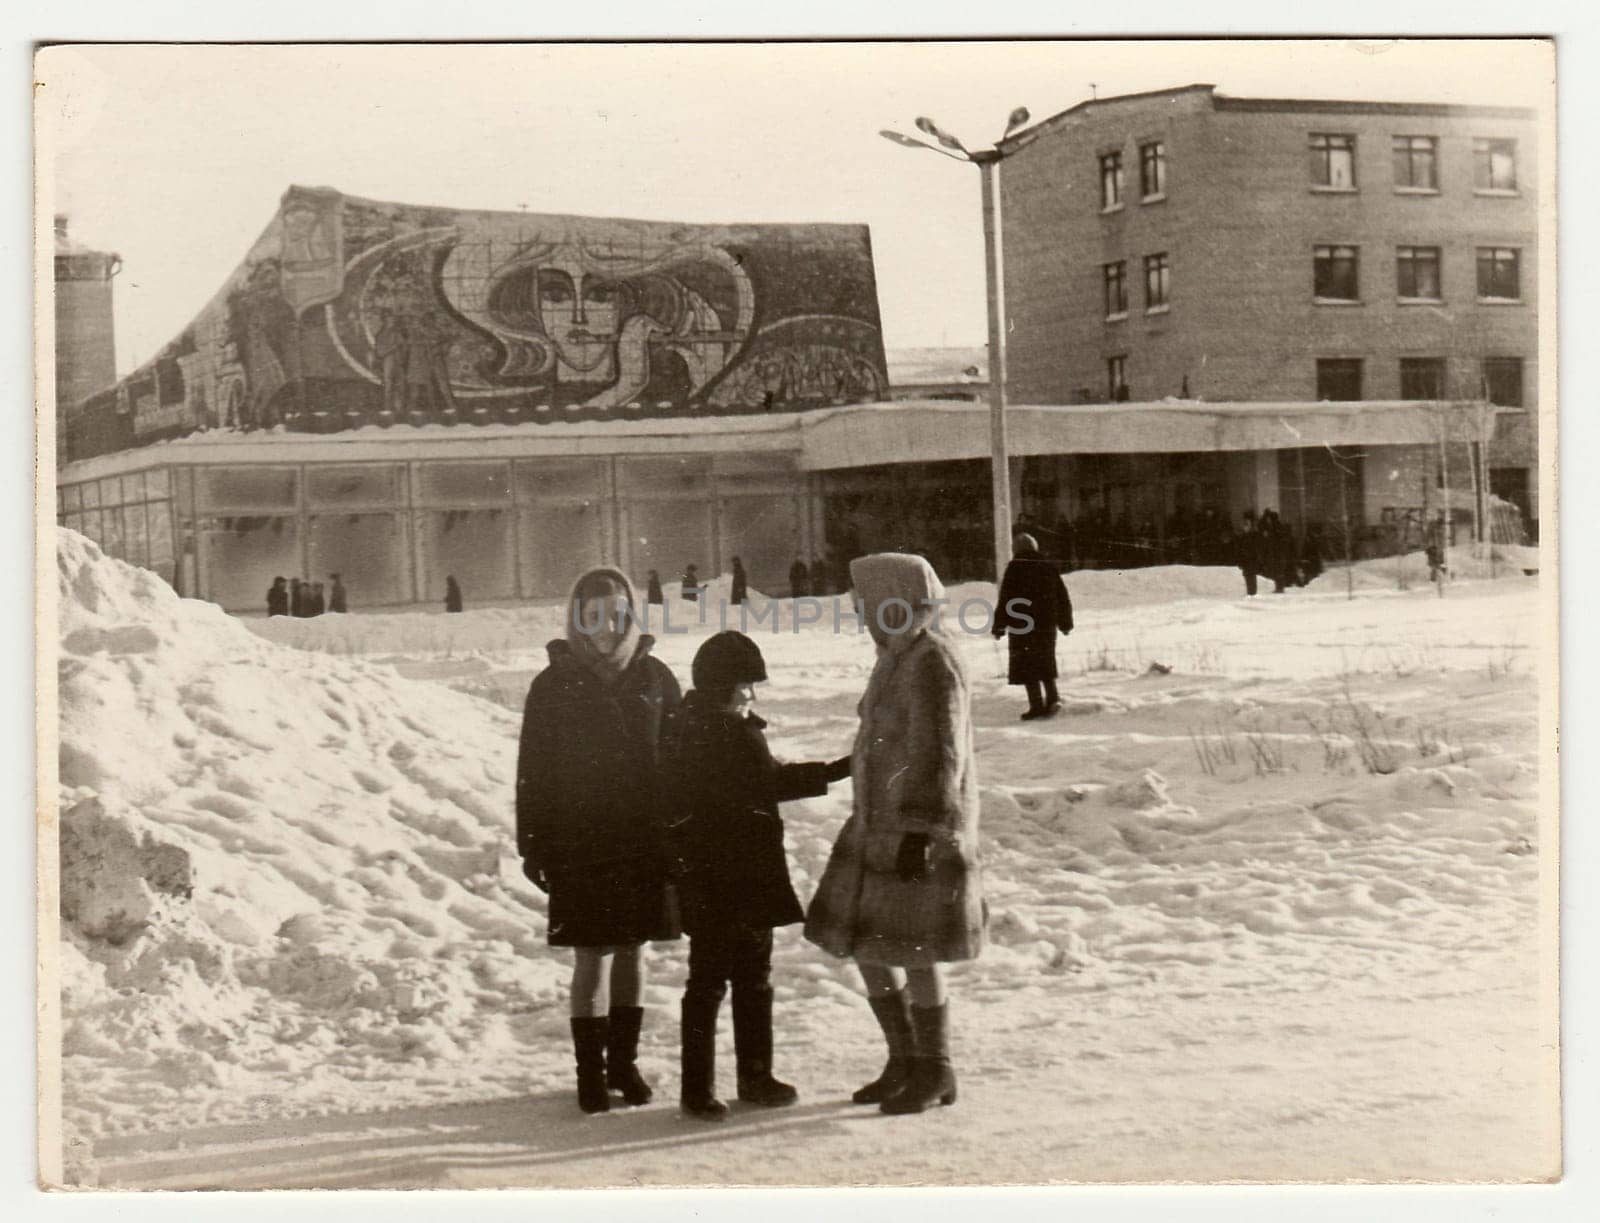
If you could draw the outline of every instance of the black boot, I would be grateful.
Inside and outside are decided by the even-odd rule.
[[[620,1093],[625,1104],[637,1106],[649,1103],[654,1096],[650,1086],[640,1075],[635,1064],[643,1013],[643,1007],[622,1007],[612,1006],[609,1017],[609,1028],[606,1055],[606,1078],[609,1091]]]
[[[704,1120],[721,1121],[727,1116],[727,1106],[715,1096],[715,1055],[716,1021],[721,1001],[720,996],[685,995],[681,1004],[681,1107],[684,1114]]]
[[[778,1080],[772,1074],[773,1037],[772,1026],[773,991],[769,985],[743,990],[736,984],[732,993],[733,1020],[737,1068],[737,1092],[739,1101],[766,1106],[781,1106],[795,1103],[798,1098],[797,1089]]]
[[[852,1102],[865,1104],[881,1102],[901,1089],[908,1078],[912,1048],[912,1033],[905,992],[897,989],[893,994],[869,997],[869,1004],[883,1031],[888,1049],[888,1061],[879,1077],[852,1094]]]
[[[578,1100],[581,1110],[590,1114],[609,1111],[610,1104],[606,1086],[606,1049],[609,1023],[606,1016],[592,1017],[574,1017],[570,1020],[574,1044],[577,1073]]]
[[[948,1048],[948,1009],[946,1005],[929,1008],[910,1006],[910,1013],[914,1052],[910,1077],[901,1090],[881,1103],[880,1110],[888,1114],[920,1113],[934,1104],[951,1105],[957,1100],[957,1088]]]

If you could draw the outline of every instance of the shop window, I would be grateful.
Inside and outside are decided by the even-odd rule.
[[[676,458],[627,459],[619,464],[622,487],[626,494],[672,495],[701,496],[710,490],[710,460],[704,456],[684,456]]]
[[[1350,134],[1313,133],[1310,137],[1311,180],[1314,187],[1330,190],[1352,191],[1356,189],[1355,164],[1355,136]]]
[[[1362,397],[1362,363],[1361,359],[1339,358],[1317,359],[1316,366],[1316,398],[1320,401],[1359,401]]]
[[[1319,245],[1314,248],[1314,297],[1324,301],[1359,301],[1359,251],[1355,245]]]
[[[202,509],[264,509],[293,510],[298,504],[298,470],[293,467],[211,467],[199,469],[196,473],[197,493]]]
[[[362,464],[343,466],[312,466],[307,469],[307,498],[312,505],[398,505],[402,499],[401,468],[395,464]]]
[[[1441,252],[1439,247],[1402,246],[1397,248],[1397,295],[1403,299],[1437,301],[1442,297],[1440,276]]]
[[[602,462],[591,459],[553,458],[515,461],[513,473],[516,499],[520,504],[540,499],[561,500],[586,500],[600,497],[603,491]]]
[[[1393,162],[1395,185],[1398,189],[1416,191],[1438,191],[1437,138],[1430,136],[1394,136],[1393,141]]]
[[[509,464],[503,461],[461,463],[427,462],[419,467],[419,498],[432,504],[441,502],[490,504],[507,502],[510,497],[510,479]]]

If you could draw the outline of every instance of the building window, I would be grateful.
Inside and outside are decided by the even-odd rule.
[[[1440,264],[1441,256],[1440,247],[1397,247],[1397,290],[1399,298],[1406,299],[1437,301],[1441,299]]]
[[[1126,354],[1110,357],[1107,362],[1108,394],[1109,399],[1114,402],[1127,401],[1130,396],[1126,376]]]
[[[1443,358],[1428,357],[1424,358],[1400,358],[1400,398],[1406,400],[1437,400],[1445,397],[1445,362]]]
[[[1354,135],[1313,133],[1310,138],[1312,184],[1316,187],[1337,190],[1356,190],[1354,157],[1355,139]]]
[[[1103,265],[1105,311],[1107,319],[1125,317],[1128,310],[1128,304],[1125,260]]]
[[[1333,358],[1329,359],[1318,359],[1316,363],[1316,398],[1320,401],[1356,401],[1362,399],[1362,363],[1361,359]]]
[[[1144,257],[1145,288],[1145,307],[1147,311],[1164,308],[1169,304],[1170,270],[1168,256],[1165,252]]]
[[[1100,156],[1100,172],[1101,206],[1103,211],[1119,207],[1122,203],[1124,179],[1121,152],[1111,152]]]
[[[1345,245],[1319,245],[1314,248],[1314,295],[1317,299],[1333,301],[1359,301],[1358,284],[1358,247]]]
[[[1482,363],[1483,394],[1488,401],[1498,406],[1519,407],[1524,406],[1523,387],[1523,359],[1515,357],[1493,357],[1484,359]]]
[[[1160,142],[1149,142],[1140,146],[1140,173],[1141,195],[1146,200],[1164,197],[1166,181],[1164,144]]]
[[[1437,139],[1430,136],[1396,136],[1392,139],[1395,186],[1402,189],[1438,191],[1437,165]]]
[[[1477,249],[1477,293],[1479,298],[1514,301],[1520,300],[1519,250],[1515,248],[1483,247]]]
[[[1474,187],[1480,191],[1502,191],[1513,192],[1517,190],[1516,160],[1516,141],[1511,139],[1492,139],[1480,138],[1473,141]]]

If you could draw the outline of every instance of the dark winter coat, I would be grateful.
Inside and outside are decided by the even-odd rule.
[[[346,590],[342,583],[337,582],[332,585],[328,598],[328,610],[335,613],[348,613]]]
[[[1021,551],[1008,563],[1000,586],[992,631],[995,637],[1008,636],[1009,660],[1008,681],[1014,685],[1057,678],[1055,634],[1068,635],[1074,626],[1070,595],[1054,561],[1042,559],[1035,550]]]
[[[731,578],[730,603],[734,605],[740,605],[746,601],[748,589],[747,575],[741,564],[735,563],[732,569]]]
[[[551,873],[572,872],[629,859],[642,859],[666,868],[657,757],[662,728],[681,702],[680,687],[669,669],[649,654],[653,639],[642,636],[632,660],[610,685],[582,663],[566,640],[549,644],[550,665],[533,680],[526,702],[519,750],[516,786],[516,830],[518,851],[529,864]]]
[[[827,793],[825,763],[778,764],[772,757],[763,735],[764,721],[752,715],[741,716],[716,707],[705,693],[698,690],[688,693],[662,750],[663,768],[674,822],[669,833],[684,928],[691,936],[739,925],[756,928],[782,926],[803,920],[804,914],[790,882],[779,803]]]
[[[459,613],[463,611],[463,596],[458,583],[452,579],[447,581],[445,599],[445,609],[447,613]]]
[[[285,616],[289,614],[289,592],[286,586],[275,584],[268,591],[266,600],[268,616]]]
[[[985,923],[979,851],[979,794],[968,679],[959,654],[944,634],[933,627],[930,600],[944,597],[943,587],[924,558],[902,554],[878,554],[853,561],[850,574],[878,648],[878,659],[859,707],[860,723],[852,757],[853,811],[840,832],[806,915],[805,938],[833,954],[872,964],[910,967],[975,958],[983,948]],[[884,636],[877,625],[878,609],[894,597],[917,609],[912,631]],[[897,868],[908,837],[927,842],[927,866],[919,877],[904,877]]]

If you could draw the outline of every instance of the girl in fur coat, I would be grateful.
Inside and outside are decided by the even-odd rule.
[[[948,1047],[948,1007],[941,963],[975,958],[983,947],[985,918],[978,853],[978,792],[968,678],[959,655],[936,623],[943,587],[926,559],[908,554],[879,554],[852,561],[850,571],[858,606],[877,647],[877,661],[859,708],[860,724],[852,756],[853,812],[838,837],[807,915],[806,937],[829,952],[856,959],[888,1048],[888,1062],[881,1076],[853,1094],[858,1103],[878,1103],[885,1113],[912,1113],[956,1101],[956,1086]]]

